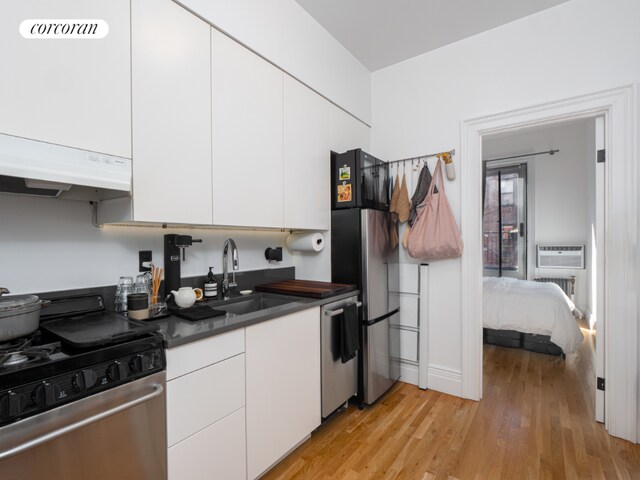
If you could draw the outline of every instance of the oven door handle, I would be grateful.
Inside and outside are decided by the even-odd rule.
[[[1,452],[0,453],[0,461],[4,460],[9,457],[16,455],[61,436],[126,410],[151,400],[162,394],[164,389],[162,385],[156,384],[152,392],[112,408],[70,424],[25,442]]]

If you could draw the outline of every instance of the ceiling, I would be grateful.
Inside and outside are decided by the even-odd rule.
[[[540,11],[563,3],[567,0],[295,0],[336,39],[371,71],[377,70]]]

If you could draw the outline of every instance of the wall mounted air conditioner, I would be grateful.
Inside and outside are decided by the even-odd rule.
[[[585,269],[585,245],[537,245],[537,268],[544,268],[571,269]]]

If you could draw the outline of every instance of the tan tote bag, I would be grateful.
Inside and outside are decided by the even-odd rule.
[[[441,168],[441,163],[440,159],[437,164],[429,190],[423,202],[418,208],[417,218],[411,230],[408,242],[408,252],[411,257],[423,260],[458,257],[462,254],[463,246],[457,225],[445,193]],[[438,193],[433,193],[437,182],[438,184]]]

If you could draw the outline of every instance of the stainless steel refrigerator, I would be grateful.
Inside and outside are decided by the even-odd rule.
[[[369,404],[373,403],[390,388],[400,377],[400,367],[399,354],[400,346],[399,331],[396,327],[399,322],[399,299],[397,293],[399,289],[398,269],[389,267],[399,262],[398,244],[391,239],[397,238],[397,225],[391,221],[390,213],[380,209],[356,208],[332,210],[332,234],[331,238],[332,256],[332,281],[339,283],[354,283],[358,285],[363,306],[361,310],[361,349],[359,356],[358,394],[360,401]]]

